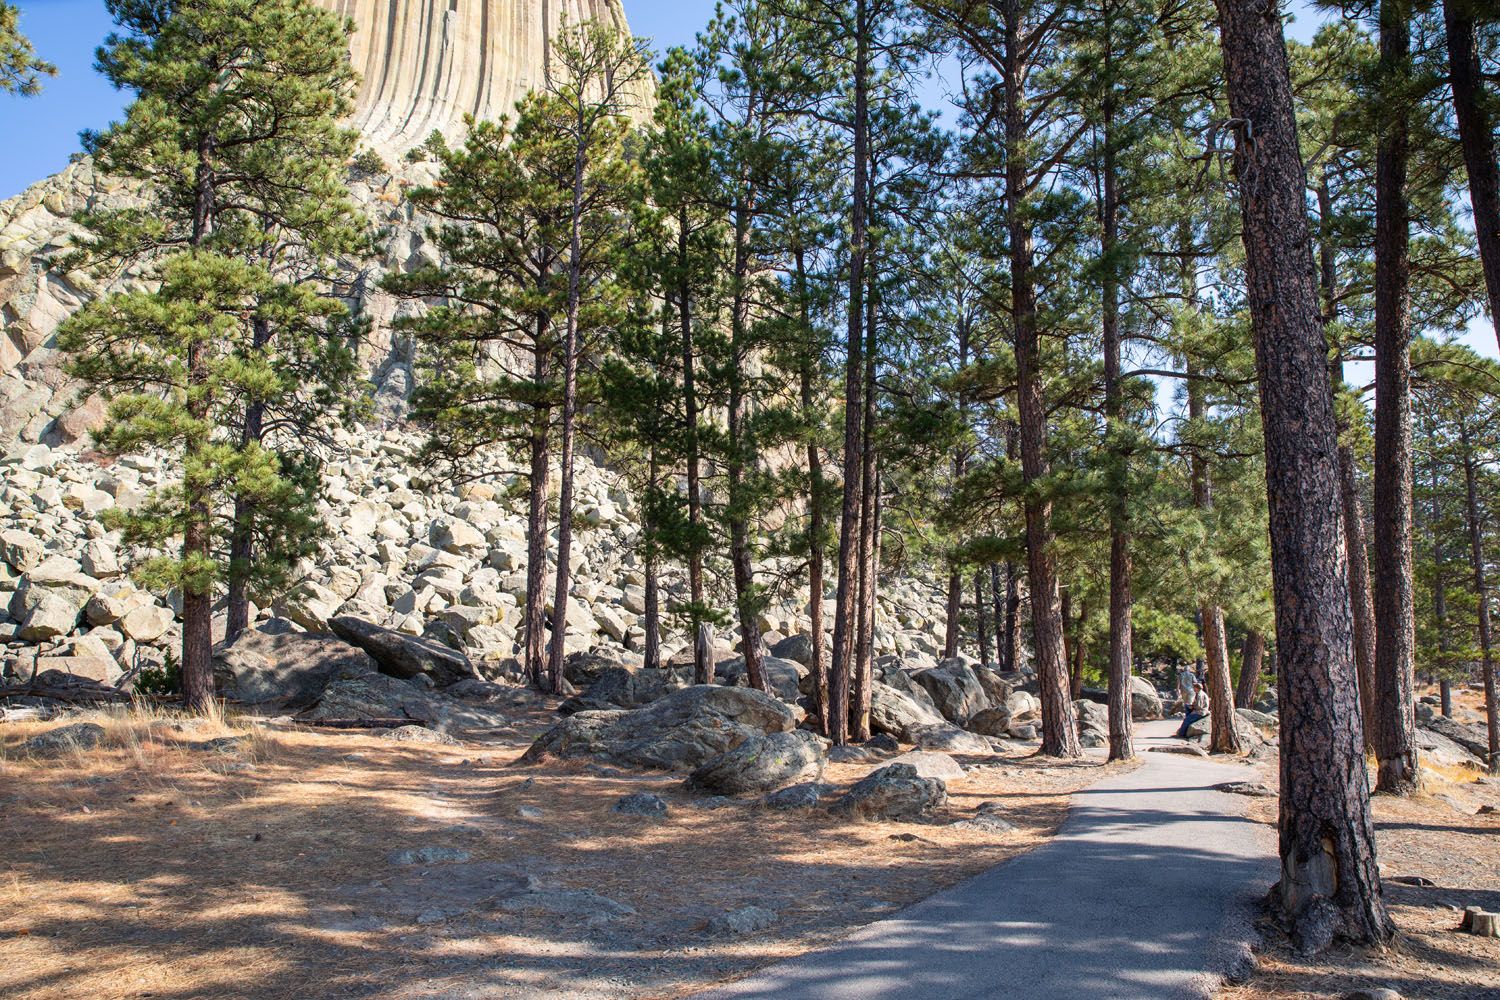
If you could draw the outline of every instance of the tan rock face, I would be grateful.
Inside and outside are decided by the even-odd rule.
[[[353,125],[364,134],[366,144],[387,156],[401,154],[436,130],[451,139],[460,137],[465,114],[488,120],[511,114],[517,100],[546,82],[551,47],[563,26],[595,20],[629,31],[618,0],[321,0],[319,4],[353,20],[356,26],[351,49],[352,63],[362,78]]]

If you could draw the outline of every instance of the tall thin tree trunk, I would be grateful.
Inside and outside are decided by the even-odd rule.
[[[1019,566],[1009,561],[1006,565],[1006,593],[1004,614],[1006,643],[1005,650],[1005,670],[1010,671],[1020,670],[1021,665],[1021,641],[1020,612],[1021,598],[1019,584]]]
[[[1374,523],[1374,600],[1376,617],[1374,730],[1370,734],[1378,760],[1376,791],[1403,796],[1416,790],[1419,778],[1415,733],[1413,655],[1415,640],[1412,550],[1412,489],[1408,211],[1406,195],[1408,140],[1404,92],[1399,107],[1386,109],[1376,154],[1375,317],[1375,439],[1374,507],[1379,514]],[[1405,0],[1380,0],[1380,81],[1389,98],[1407,80],[1410,43],[1410,12]]]
[[[829,734],[829,680],[823,612],[824,572],[824,488],[821,449],[813,438],[809,437],[807,444],[809,522],[808,533],[808,604],[814,696],[819,732]],[[811,420],[815,403],[814,380],[821,347],[817,344],[810,312],[810,303],[804,249],[799,246],[796,252],[796,275],[801,325],[810,342],[801,359],[800,380],[800,400],[805,419]]]
[[[544,685],[546,645],[545,612],[545,580],[547,564],[547,528],[548,516],[551,407],[540,405],[533,408],[531,433],[529,438],[530,474],[528,495],[526,595],[522,627],[525,643],[525,669],[530,682],[540,688]],[[548,367],[542,348],[538,347],[534,361],[534,378],[540,385],[548,376]]]
[[[955,566],[950,569],[947,586],[945,609],[946,619],[942,658],[947,659],[958,655],[963,596],[963,579],[961,571]]]
[[[1363,504],[1357,477],[1357,462],[1352,444],[1347,439],[1348,423],[1337,406],[1335,412],[1339,438],[1338,450],[1342,512],[1352,616],[1352,627],[1361,710],[1367,741],[1374,727],[1375,684],[1374,671],[1376,622],[1371,586]],[[1322,319],[1326,331],[1331,330],[1338,317],[1338,284],[1332,197],[1325,171],[1317,190],[1320,219],[1318,249]],[[1342,346],[1330,342],[1330,374],[1336,396],[1345,383]]]
[[[1447,671],[1452,665],[1446,597],[1448,587],[1447,572],[1447,557],[1443,543],[1442,528],[1442,505],[1440,472],[1435,447],[1430,452],[1431,458],[1428,471],[1431,490],[1432,592],[1433,617],[1437,633],[1437,662],[1439,671]],[[1451,716],[1451,695],[1445,679],[1439,673],[1439,681],[1443,704],[1442,715]],[[1424,422],[1430,443],[1436,444],[1436,432],[1430,419]]]
[[[254,557],[254,521],[256,512],[253,504],[245,496],[237,496],[234,502],[229,553],[231,570],[228,582],[226,615],[225,644],[233,643],[249,626],[248,577]],[[241,444],[245,447],[260,444],[263,434],[265,404],[257,400],[247,405],[244,416]],[[257,350],[270,338],[264,321],[256,321],[254,339]]]
[[[1460,441],[1463,448],[1466,495],[1466,519],[1470,542],[1471,567],[1477,610],[1477,625],[1481,656],[1487,721],[1488,755],[1487,769],[1492,774],[1500,774],[1500,715],[1497,711],[1497,694],[1491,629],[1490,600],[1486,577],[1482,524],[1478,500],[1476,459],[1469,438],[1467,420],[1460,419]]]
[[[985,591],[985,572],[982,568],[975,571],[974,584],[976,619],[976,626],[980,663],[986,665],[993,664],[989,617]]]
[[[1312,250],[1305,203],[1306,176],[1301,157],[1282,22],[1258,0],[1217,0],[1230,112],[1239,123],[1234,164],[1239,181],[1248,301],[1253,324],[1265,443],[1281,717],[1280,850],[1282,876],[1277,895],[1301,948],[1319,951],[1340,936],[1364,942],[1387,942],[1395,932],[1383,900],[1363,757],[1363,735],[1358,708],[1348,586],[1343,549],[1336,430],[1317,295],[1310,266]]]
[[[1109,629],[1107,675],[1110,761],[1133,758],[1131,695],[1131,678],[1133,663],[1133,597],[1128,476],[1130,456],[1126,438],[1122,368],[1122,341],[1119,322],[1120,285],[1115,254],[1118,243],[1119,205],[1115,139],[1115,98],[1112,71],[1112,5],[1105,5],[1105,58],[1106,92],[1103,104],[1103,147],[1102,252],[1107,262],[1102,289],[1102,330],[1103,336],[1106,446],[1109,456],[1110,512]]]
[[[860,546],[859,621],[855,674],[852,679],[851,724],[854,738],[861,741],[870,739],[870,715],[872,703],[876,583],[876,525],[875,510],[878,499],[877,449],[874,437],[877,397],[878,330],[877,325],[877,291],[872,280],[867,292],[865,328],[862,475],[864,488],[861,500]],[[867,267],[873,272],[874,248],[872,244]],[[875,185],[872,170],[871,189]]]
[[[1005,620],[1005,599],[1002,584],[1001,566],[997,563],[991,563],[988,568],[991,604],[995,638],[995,666],[1001,670],[1009,669],[1006,663],[1006,652],[1009,636],[1004,632]]]
[[[702,550],[699,538],[703,521],[702,507],[700,418],[696,381],[696,352],[694,344],[688,245],[689,219],[685,208],[678,213],[678,267],[681,281],[677,290],[677,302],[682,354],[685,432],[687,448],[687,505],[691,540],[688,560],[689,590],[693,613],[694,684],[710,684],[713,674],[711,625],[702,619],[706,599]]]
[[[573,124],[576,130],[570,213],[570,245],[568,262],[566,316],[563,346],[563,391],[560,451],[560,477],[557,560],[554,596],[552,644],[548,661],[547,689],[556,696],[564,693],[563,665],[566,652],[567,613],[571,583],[571,556],[574,479],[574,457],[578,401],[579,324],[582,294],[584,187],[588,150],[585,124],[580,120]]]
[[[660,588],[658,547],[655,540],[649,537],[656,527],[648,524],[645,548],[644,625],[645,635],[644,640],[643,665],[647,670],[661,667],[661,657],[659,597]],[[657,486],[660,472],[656,445],[648,446],[648,481],[654,490]]]
[[[855,0],[855,44],[853,140],[853,189],[851,193],[850,265],[848,285],[845,394],[844,477],[840,532],[836,614],[834,628],[830,706],[831,739],[837,746],[848,743],[849,700],[856,617],[863,455],[862,411],[863,361],[862,357],[866,240],[866,206],[868,175],[868,0]]]
[[[1199,603],[1198,616],[1206,667],[1204,680],[1210,704],[1212,753],[1237,754],[1243,750],[1235,724],[1234,694],[1230,674],[1222,608],[1214,600],[1204,600]],[[1212,472],[1202,448],[1194,446],[1190,452],[1190,475],[1194,506],[1202,512],[1206,520],[1211,519],[1214,506]],[[1189,376],[1187,390],[1190,421],[1199,425],[1208,418],[1204,389],[1193,360],[1189,358],[1186,367]],[[1189,257],[1184,265],[1183,292],[1185,300],[1196,305],[1198,296],[1195,266]]]
[[[1497,123],[1492,116],[1493,94],[1487,103],[1478,48],[1475,13],[1486,0],[1445,0],[1443,5],[1449,65],[1449,78],[1468,181],[1470,199],[1488,296],[1490,317],[1500,338],[1500,160],[1496,146]]]
[[[762,666],[761,641],[749,532],[750,513],[744,483],[746,465],[753,461],[753,455],[744,438],[744,371],[749,304],[748,283],[752,266],[749,243],[750,217],[753,211],[753,189],[735,211],[735,263],[730,345],[731,366],[726,426],[729,453],[726,463],[731,564],[736,596],[736,610],[744,661],[749,685],[757,690],[770,691]]]
[[[1028,68],[1022,54],[1020,4],[1015,0],[1004,0],[1002,14],[1004,21],[1003,86],[1005,102],[1006,223],[1008,227],[1012,317],[1017,375],[1017,394],[1023,479],[1028,487],[1024,504],[1033,638],[1042,713],[1042,755],[1058,757],[1082,756],[1070,693],[1056,574],[1050,500],[1036,492],[1051,471],[1047,455],[1047,412],[1044,395],[1033,266],[1033,231],[1026,200],[1029,179],[1026,150],[1029,141],[1024,91]]]
[[[1247,630],[1242,649],[1240,678],[1236,690],[1235,703],[1238,708],[1253,708],[1260,685],[1262,675],[1265,646],[1265,636],[1259,631],[1253,628]]]
[[[187,584],[183,587],[181,664],[184,705],[188,711],[206,713],[211,709],[216,691],[212,666],[212,585]],[[190,243],[196,249],[208,239],[215,227],[217,177],[213,162],[216,151],[214,140],[205,134],[197,142],[195,172],[195,195]],[[207,487],[188,490],[185,497],[186,514],[181,552],[184,564],[211,565],[213,510]],[[186,406],[189,417],[200,424],[208,419],[211,399],[207,367],[207,345],[199,338],[187,350],[186,377],[189,389]],[[195,466],[203,450],[204,442],[189,432],[183,458],[184,469]]]

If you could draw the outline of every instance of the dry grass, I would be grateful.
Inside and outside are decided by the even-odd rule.
[[[1218,1000],[1305,1000],[1342,996],[1359,989],[1388,986],[1411,1000],[1500,1000],[1500,940],[1478,938],[1457,931],[1462,908],[1472,905],[1500,911],[1500,814],[1477,814],[1482,805],[1500,808],[1500,784],[1480,780],[1477,770],[1424,765],[1424,792],[1407,800],[1378,795],[1373,802],[1385,897],[1401,935],[1395,947],[1384,951],[1340,946],[1312,961],[1295,956],[1280,933],[1269,927],[1259,971],[1250,982],[1221,991]],[[1255,803],[1251,816],[1269,824],[1276,824],[1275,801]],[[1477,694],[1455,692],[1459,710],[1477,708]],[[1432,882],[1431,886],[1405,884],[1413,878]]]
[[[428,996],[447,990],[473,990],[473,996],[667,997],[805,950],[1030,848],[1056,832],[1072,792],[1104,774],[1102,765],[1044,766],[1014,757],[951,784],[949,807],[930,824],[847,824],[819,812],[783,814],[743,804],[721,809],[695,808],[672,776],[627,774],[573,764],[514,767],[525,741],[506,746],[441,747],[395,743],[367,735],[265,729],[227,718],[190,734],[173,731],[170,719],[143,712],[108,719],[109,748],[58,761],[0,760],[0,952],[0,996],[11,998]],[[563,888],[590,889],[635,909],[635,915],[603,925],[543,914],[496,912],[485,897],[496,882],[524,876]],[[710,917],[751,903],[778,911],[781,919],[766,933],[722,941],[704,933]],[[1001,836],[951,829],[944,824],[995,799],[1021,829]],[[664,796],[673,810],[660,825],[616,814],[608,808],[624,793],[647,790]],[[473,855],[467,864],[401,868],[389,863],[391,850],[425,846],[453,847]],[[831,766],[826,780],[847,786],[873,768],[866,764]],[[469,912],[429,919],[423,914],[445,904],[444,893],[458,893]],[[248,736],[228,754],[194,748],[213,737]],[[46,727],[15,725],[0,731],[4,747]]]

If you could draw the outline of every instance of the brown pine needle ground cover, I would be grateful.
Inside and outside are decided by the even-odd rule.
[[[1372,800],[1386,899],[1402,937],[1396,946],[1386,951],[1340,946],[1314,960],[1298,958],[1275,928],[1262,926],[1266,935],[1258,971],[1248,983],[1220,991],[1217,1000],[1319,1000],[1342,997],[1358,989],[1390,988],[1409,1000],[1500,1000],[1500,939],[1482,939],[1457,931],[1463,907],[1476,905],[1491,911],[1500,910],[1500,780],[1481,777],[1480,772],[1427,766],[1423,794],[1407,800],[1380,795]],[[1478,714],[1482,704],[1473,692],[1455,692],[1455,715]],[[1277,805],[1273,799],[1256,802],[1250,815],[1274,826]],[[1273,767],[1267,777],[1274,788],[1276,778]],[[1420,879],[1432,885],[1407,884]],[[1497,812],[1479,813],[1487,805]]]
[[[1020,756],[985,758],[995,764],[950,784],[950,805],[929,824],[847,824],[818,811],[782,813],[742,803],[711,809],[694,806],[677,778],[571,763],[518,768],[512,764],[548,718],[533,714],[503,744],[444,746],[397,743],[371,735],[256,726],[236,719],[176,729],[169,720],[139,715],[108,719],[108,747],[51,761],[19,759],[15,746],[47,726],[15,724],[0,732],[0,996],[11,998],[385,997],[671,997],[816,946],[1037,845],[1057,831],[1071,793],[1107,773],[1100,763],[1048,766]],[[739,937],[714,928],[713,918],[751,904],[777,912],[771,928]],[[995,800],[1019,830],[998,836],[946,826]],[[615,813],[609,807],[636,790],[661,794],[672,808],[662,823]],[[392,864],[393,852],[432,848],[459,852],[435,863]],[[879,764],[831,765],[825,781],[847,787]],[[245,735],[229,749],[203,749],[211,739]]]

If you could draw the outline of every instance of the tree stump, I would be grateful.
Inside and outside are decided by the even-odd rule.
[[[1487,912],[1478,907],[1467,907],[1460,926],[1461,930],[1480,937],[1500,937],[1500,913]]]

